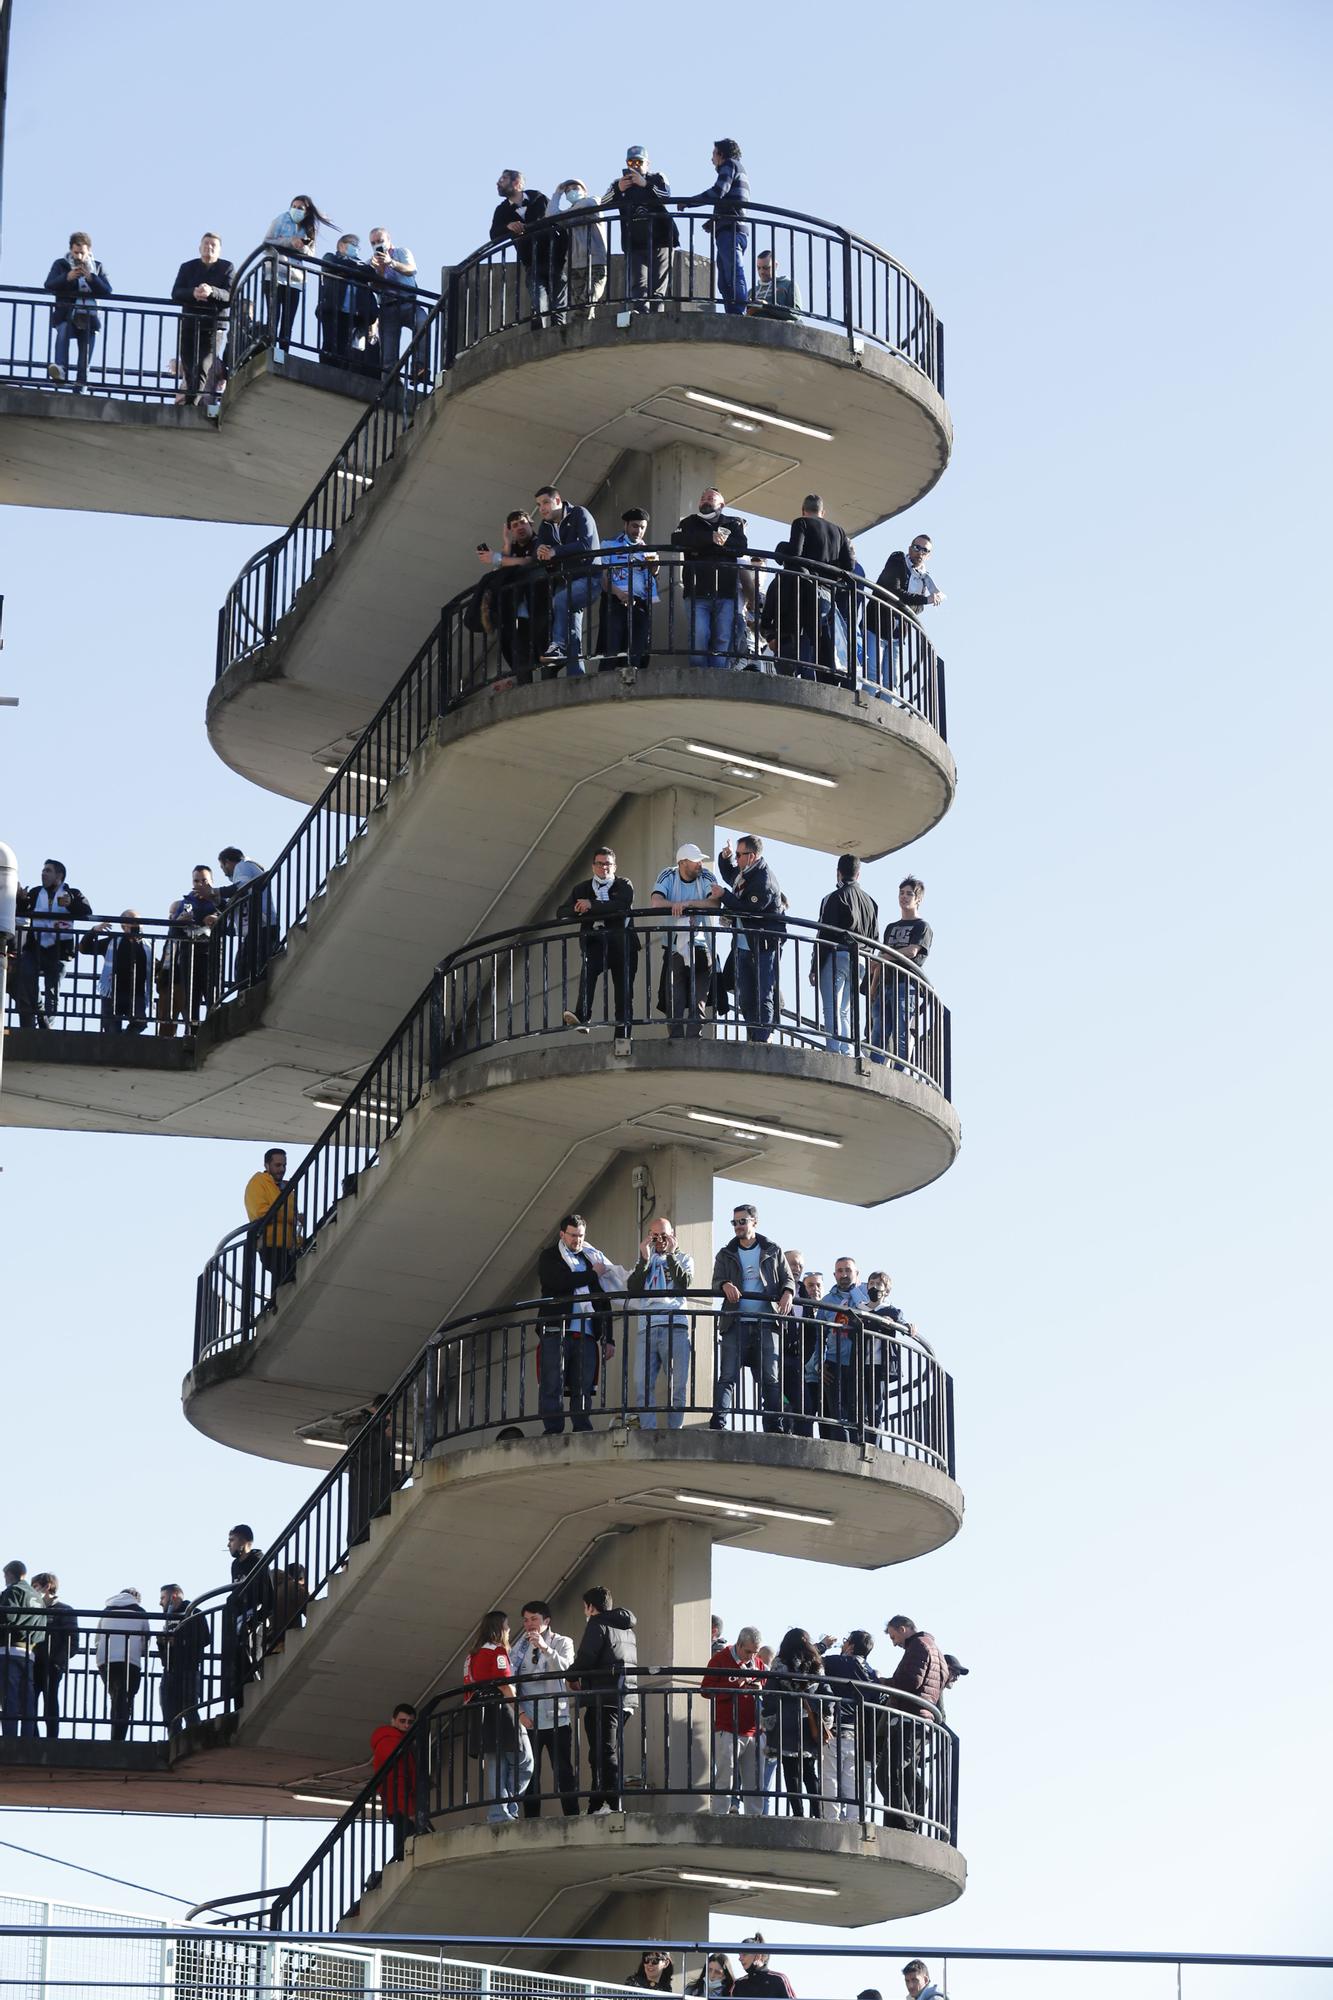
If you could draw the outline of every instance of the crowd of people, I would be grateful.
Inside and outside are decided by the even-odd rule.
[[[771,1953],[761,1931],[743,1940],[737,1950],[741,1970],[738,1976],[726,1950],[709,1950],[703,1969],[681,1990],[702,2000],[781,2000],[795,2000],[795,1991],[787,1975],[772,1968]],[[676,1967],[672,1951],[656,1944],[644,1948],[637,1966],[624,1984],[663,1993],[675,1992]],[[907,2000],[948,2000],[942,1989],[932,1982],[927,1964],[915,1957],[901,1968]],[[864,1988],[855,2000],[884,2000],[878,1989]]]
[[[666,648],[701,668],[741,669],[833,682],[855,675],[884,699],[901,701],[904,633],[898,613],[918,614],[945,601],[929,569],[934,541],[922,530],[886,560],[872,589],[846,530],[828,518],[822,495],[810,493],[770,562],[750,553],[746,518],[728,511],[722,491],[709,486],[671,532],[672,572],[679,572],[688,638],[677,644],[672,623]],[[604,541],[589,506],[568,501],[554,485],[541,486],[530,509],[513,509],[506,517],[497,550],[483,540],[475,552],[486,571],[463,617],[468,630],[496,638],[505,672],[491,684],[498,690],[543,679],[583,677],[590,662],[604,672],[652,664],[654,617],[668,581],[660,551],[649,544],[650,515],[638,504],[622,511],[620,533]],[[587,623],[596,610],[598,627],[586,647]]]
[[[711,1659],[697,1683],[677,1670],[640,1667],[636,1615],[598,1584],[583,1593],[584,1626],[578,1638],[558,1630],[546,1600],[525,1603],[516,1635],[504,1609],[483,1616],[465,1660],[463,1704],[422,1732],[414,1703],[396,1703],[389,1722],[372,1731],[371,1754],[393,1860],[402,1858],[409,1837],[431,1826],[431,1762],[460,1750],[478,1765],[477,1801],[493,1824],[538,1818],[545,1802],[558,1802],[563,1816],[608,1816],[623,1809],[625,1798],[654,1785],[651,1764],[664,1740],[668,1710],[678,1721],[694,1712],[681,1704],[702,1694],[708,1708],[707,1759],[666,1782],[683,1791],[707,1793],[715,1811],[850,1821],[866,1818],[903,1831],[922,1829],[931,1809],[932,1772],[921,1732],[922,1721],[942,1722],[944,1694],[969,1671],[905,1614],[893,1615],[883,1629],[901,1658],[882,1678],[869,1663],[875,1640],[864,1628],[814,1641],[804,1628],[789,1627],[776,1646],[763,1646],[758,1625],[744,1625],[731,1643],[714,1615]]]
[[[710,1350],[701,1373],[712,1376],[710,1428],[725,1431],[736,1417],[743,1372],[753,1377],[752,1407],[761,1411],[764,1431],[839,1442],[875,1442],[886,1428],[889,1389],[899,1378],[903,1337],[930,1355],[929,1344],[890,1298],[892,1278],[880,1268],[862,1280],[857,1259],[838,1257],[831,1286],[820,1271],[806,1270],[804,1255],[758,1233],[756,1205],[738,1202],[732,1214],[733,1237],[714,1256],[705,1323]],[[568,1418],[573,1431],[591,1430],[599,1373],[614,1357],[616,1327],[637,1320],[635,1365],[626,1375],[629,1407],[641,1428],[681,1428],[699,1378],[695,1315],[705,1309],[695,1292],[694,1260],[680,1245],[670,1218],[654,1216],[631,1267],[616,1264],[588,1240],[585,1218],[575,1212],[563,1217],[556,1240],[539,1254],[539,1412],[545,1434],[560,1435]]]
[[[99,1027],[107,1034],[143,1035],[151,1023],[160,1038],[192,1033],[217,995],[219,968],[214,932],[229,902],[240,903],[232,974],[239,987],[260,976],[277,942],[271,892],[259,891],[257,909],[247,892],[267,871],[237,846],[226,846],[218,856],[219,881],[207,863],[193,866],[189,888],[168,905],[164,935],[147,935],[142,914],[133,907],[80,931],[75,926],[92,923],[93,909],[85,893],[70,884],[64,862],[47,857],[36,885],[17,889],[17,927],[8,956],[9,995],[20,1029],[51,1030],[61,1017],[61,984],[70,963],[82,955],[101,960],[96,987]]]
[[[616,211],[626,274],[619,321],[665,308],[680,232],[671,212],[707,206],[700,248],[710,245],[712,275],[705,291],[690,278],[685,295],[696,305],[715,294],[724,314],[799,321],[804,309],[798,283],[778,269],[779,226],[769,225],[767,245],[750,262],[749,183],[738,142],[726,137],[713,144],[713,181],[693,196],[674,196],[665,176],[652,168],[643,145],[629,146],[623,166],[599,197],[577,176],[557,183],[553,197],[528,186],[523,172],[507,168],[498,177],[488,240],[511,248],[528,290],[531,325],[565,325],[571,313],[592,318],[606,293],[611,263],[609,211]],[[267,341],[284,360],[308,283],[317,286],[318,354],[322,363],[381,379],[398,367],[404,334],[413,336],[426,321],[416,258],[380,224],[366,232],[339,229],[309,194],[297,194],[269,223],[260,244],[274,255],[264,277],[265,324],[240,327],[245,352]],[[169,296],[180,311],[176,403],[203,403],[216,415],[233,361],[235,263],[223,256],[221,235],[210,229],[201,238],[197,254],[181,263]],[[84,394],[112,284],[86,230],[74,230],[48,270],[43,289],[52,296],[48,380]],[[333,233],[333,247],[319,254],[320,232]],[[245,301],[251,322],[257,300]],[[428,379],[424,359],[415,378]]]
[[[219,1616],[231,1620],[230,1685],[223,1685],[223,1629],[177,1582],[162,1584],[158,1594],[158,1617],[148,1612],[140,1588],[128,1585],[110,1595],[95,1622],[84,1624],[77,1610],[61,1599],[59,1579],[51,1570],[28,1575],[27,1565],[17,1559],[5,1564],[0,1603],[0,1732],[5,1738],[60,1738],[63,1722],[82,1728],[106,1722],[109,1741],[125,1741],[135,1724],[156,1727],[151,1709],[136,1707],[146,1676],[155,1677],[160,1723],[171,1734],[197,1725],[211,1691],[231,1697],[258,1674],[264,1654],[281,1649],[284,1631],[303,1620],[308,1597],[304,1567],[294,1564],[272,1573],[248,1523],[229,1530],[230,1588]],[[72,1668],[84,1668],[72,1706],[66,1682]],[[101,1715],[90,1697],[90,1662],[101,1690]]]

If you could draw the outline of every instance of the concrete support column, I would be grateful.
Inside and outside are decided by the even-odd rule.
[[[628,1789],[659,1790],[661,1810],[673,1814],[706,1808],[710,1750],[709,1706],[698,1690],[698,1674],[690,1673],[673,1682],[655,1672],[665,1667],[703,1668],[710,1655],[711,1582],[713,1530],[710,1522],[669,1520],[630,1530],[603,1544],[569,1583],[556,1608],[558,1626],[578,1637],[585,1622],[581,1592],[595,1583],[607,1586],[615,1603],[635,1613],[639,1663],[644,1675],[639,1711],[625,1716],[624,1774]]]
[[[701,492],[719,478],[720,452],[703,445],[674,443],[652,453],[652,489],[650,539],[665,544],[680,520],[697,509]]]
[[[711,1892],[707,1887],[682,1882],[628,1887],[609,1896],[590,1920],[581,1927],[580,1935],[630,1938],[643,1941],[691,1938],[702,1941],[708,1939]],[[608,1983],[621,1983],[637,1968],[638,1952],[630,1952],[623,1963],[605,1952],[563,1954],[552,1962],[550,1969],[568,1976]],[[693,1955],[685,1965],[677,1954],[672,1988],[678,1996],[702,1968],[702,1957]],[[558,1928],[558,1904],[551,1918],[551,1928]]]

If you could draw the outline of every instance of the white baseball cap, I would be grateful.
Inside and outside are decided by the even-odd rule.
[[[708,858],[696,844],[685,843],[678,848],[675,859],[678,863],[683,861],[704,863]]]

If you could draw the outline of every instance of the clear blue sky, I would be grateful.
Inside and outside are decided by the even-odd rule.
[[[971,1942],[1328,1950],[1328,1290],[1312,1253],[1317,1196],[1327,1190],[1328,172],[1329,15],[1311,6],[936,7],[929,10],[465,13],[278,7],[234,34],[226,16],[17,0],[5,183],[4,276],[37,284],[72,227],[88,228],[118,290],[160,293],[208,226],[239,256],[298,187],[346,227],[387,223],[427,271],[482,239],[499,166],[603,184],[633,138],[683,187],[700,185],[718,131],[741,139],[756,195],[852,225],[917,273],[946,321],[955,465],[911,521],[933,531],[960,796],[948,822],[906,857],[927,882],[937,986],[953,1008],[962,1159],[935,1189],[874,1214],[764,1196],[761,1224],[829,1266],[842,1248],[881,1263],[955,1375],[966,1529],[951,1550],[881,1577],[723,1557],[719,1597],[728,1624],[870,1626],[905,1608],[973,1668],[957,1700],[969,1893],[955,1910],[896,1934]],[[88,1604],[126,1583],[220,1581],[226,1528],[240,1515],[269,1535],[305,1497],[307,1475],[240,1459],[193,1435],[179,1413],[197,1268],[234,1220],[255,1147],[2,1132],[9,1547]],[[23,705],[0,713],[0,827],[29,871],[55,851],[99,907],[159,910],[223,841],[274,854],[297,814],[222,769],[202,729],[218,602],[263,531],[10,510],[3,521],[4,685]],[[6,1837],[194,1898],[256,1881],[257,1830],[36,1816],[10,1817]],[[1104,1982],[967,1973],[954,1996],[1101,1992]],[[0,1886],[97,1899],[96,1884],[7,1853]],[[793,907],[810,911],[829,871],[812,856],[778,855]],[[307,1834],[277,1832],[275,1875],[306,1851]],[[866,540],[867,568],[902,540],[893,526]],[[882,900],[903,870],[896,859],[872,871]]]

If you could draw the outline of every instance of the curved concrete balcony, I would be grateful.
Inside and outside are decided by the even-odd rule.
[[[752,1692],[736,1721],[700,1690],[701,1669],[657,1668],[632,1676],[621,1693],[568,1695],[574,1766],[561,1787],[546,1761],[539,1780],[540,1818],[518,1818],[513,1706],[455,1692],[437,1697],[402,1745],[271,1907],[273,1929],[437,1931],[469,1926],[521,1936],[561,1897],[561,1923],[583,1925],[606,1899],[682,1882],[710,1887],[713,1907],[790,1919],[810,1892],[809,1916],[843,1926],[880,1922],[945,1906],[961,1895],[967,1869],[957,1846],[956,1739],[929,1704],[912,1712],[874,1702],[852,1706],[845,1742],[839,1747],[840,1704],[826,1692],[769,1699],[765,1743],[737,1734],[759,1715]],[[818,1726],[831,1748],[802,1767],[799,1748],[784,1766],[780,1754]],[[776,1761],[783,1792],[763,1792],[765,1753]],[[591,1816],[609,1797],[610,1813]]]
[[[432,962],[485,927],[539,918],[620,806],[679,786],[712,803],[713,816],[795,844],[876,857],[922,836],[951,804],[956,773],[945,739],[944,667],[918,624],[863,579],[802,576],[773,567],[761,581],[758,628],[733,672],[694,667],[678,583],[683,558],[669,548],[658,555],[658,617],[649,655],[599,657],[586,676],[513,686],[504,655],[524,624],[545,632],[557,586],[547,574],[495,586],[489,635],[467,629],[473,592],[456,599],[338,769],[263,880],[227,909],[195,970],[199,1004],[183,1041],[158,1035],[161,987],[150,984],[142,1036],[104,1034],[100,958],[77,954],[66,968],[51,1033],[21,1030],[12,1037],[0,1124],[250,1138],[259,1124],[272,1140],[308,1144],[397,1026]],[[611,594],[586,619],[589,649],[613,638]],[[146,919],[140,925],[161,971],[168,926]],[[262,955],[247,948],[251,933],[266,940]],[[479,854],[473,832],[490,827]]]
[[[812,220],[764,210],[753,229],[788,258],[821,245],[818,280],[799,319],[720,316],[696,274],[707,267],[701,215],[689,218],[670,293],[653,313],[625,313],[623,261],[612,255],[612,288],[592,318],[571,312],[563,324],[534,328],[509,246],[490,246],[453,272],[445,299],[378,403],[351,434],[288,532],[255,556],[230,592],[221,617],[217,682],[209,703],[209,734],[221,757],[244,775],[297,798],[311,797],[311,760],[337,763],[386,692],[385,663],[406,657],[436,616],[443,597],[474,579],[478,525],[501,518],[556,467],[571,494],[592,495],[627,453],[658,454],[675,445],[698,455],[735,509],[761,505],[769,516],[795,516],[806,491],[820,490],[832,516],[857,532],[903,509],[932,486],[946,463],[952,433],[942,397],[942,349],[938,322],[915,281],[882,252]],[[443,322],[444,376],[424,402],[413,394],[412,375]]]
[[[355,1762],[387,1702],[434,1688],[461,1660],[490,1593],[502,1582],[507,1599],[554,1596],[552,1579],[575,1577],[582,1558],[610,1535],[691,1535],[696,1556],[722,1542],[771,1554],[871,1569],[911,1560],[949,1541],[962,1523],[963,1499],[954,1474],[953,1383],[923,1342],[869,1311],[847,1326],[773,1317],[759,1334],[756,1367],[737,1366],[743,1344],[713,1300],[688,1295],[668,1324],[630,1297],[612,1301],[592,1343],[567,1336],[554,1303],[515,1305],[442,1326],[385,1398],[287,1439],[287,1447],[349,1444],[303,1508],[265,1553],[261,1589],[273,1605],[259,1686],[248,1688],[234,1739],[249,1754],[269,1748],[288,1770],[303,1757],[311,1773]],[[591,1355],[598,1376],[585,1401],[574,1390],[577,1367]],[[413,1580],[426,1572],[435,1586],[423,1597]]]
[[[551,1224],[625,1147],[684,1143],[709,1148],[721,1173],[870,1207],[927,1184],[952,1164],[961,1136],[951,1104],[949,1013],[910,963],[871,941],[853,941],[848,970],[851,1001],[844,1042],[820,1026],[811,974],[817,927],[791,920],[776,947],[758,952],[753,991],[746,984],[746,953],[727,960],[729,937],[716,927],[698,930],[689,957],[676,948],[678,925],[651,910],[635,919],[639,949],[621,1008],[606,988],[583,995],[578,925],[545,925],[483,941],[447,961],[288,1184],[280,1214],[224,1247],[200,1278],[194,1368],[185,1385],[186,1414],[214,1438],[273,1456],[302,1458],[292,1433],[373,1394],[414,1356],[442,1314],[465,1310],[476,1292],[516,1288],[551,1235]],[[727,985],[738,970],[742,1016]],[[563,1021],[581,1007],[587,1033]]]
[[[320,266],[299,258],[307,273],[286,346],[274,348],[272,254],[261,250],[242,261],[224,328],[230,380],[217,402],[180,407],[181,311],[171,300],[118,296],[99,303],[100,326],[83,394],[75,380],[56,385],[47,372],[53,354],[50,295],[35,288],[0,286],[0,503],[197,520],[286,525],[299,510],[348,433],[357,405],[376,401],[380,379],[332,358],[316,315]],[[423,311],[436,296],[423,293]]]

